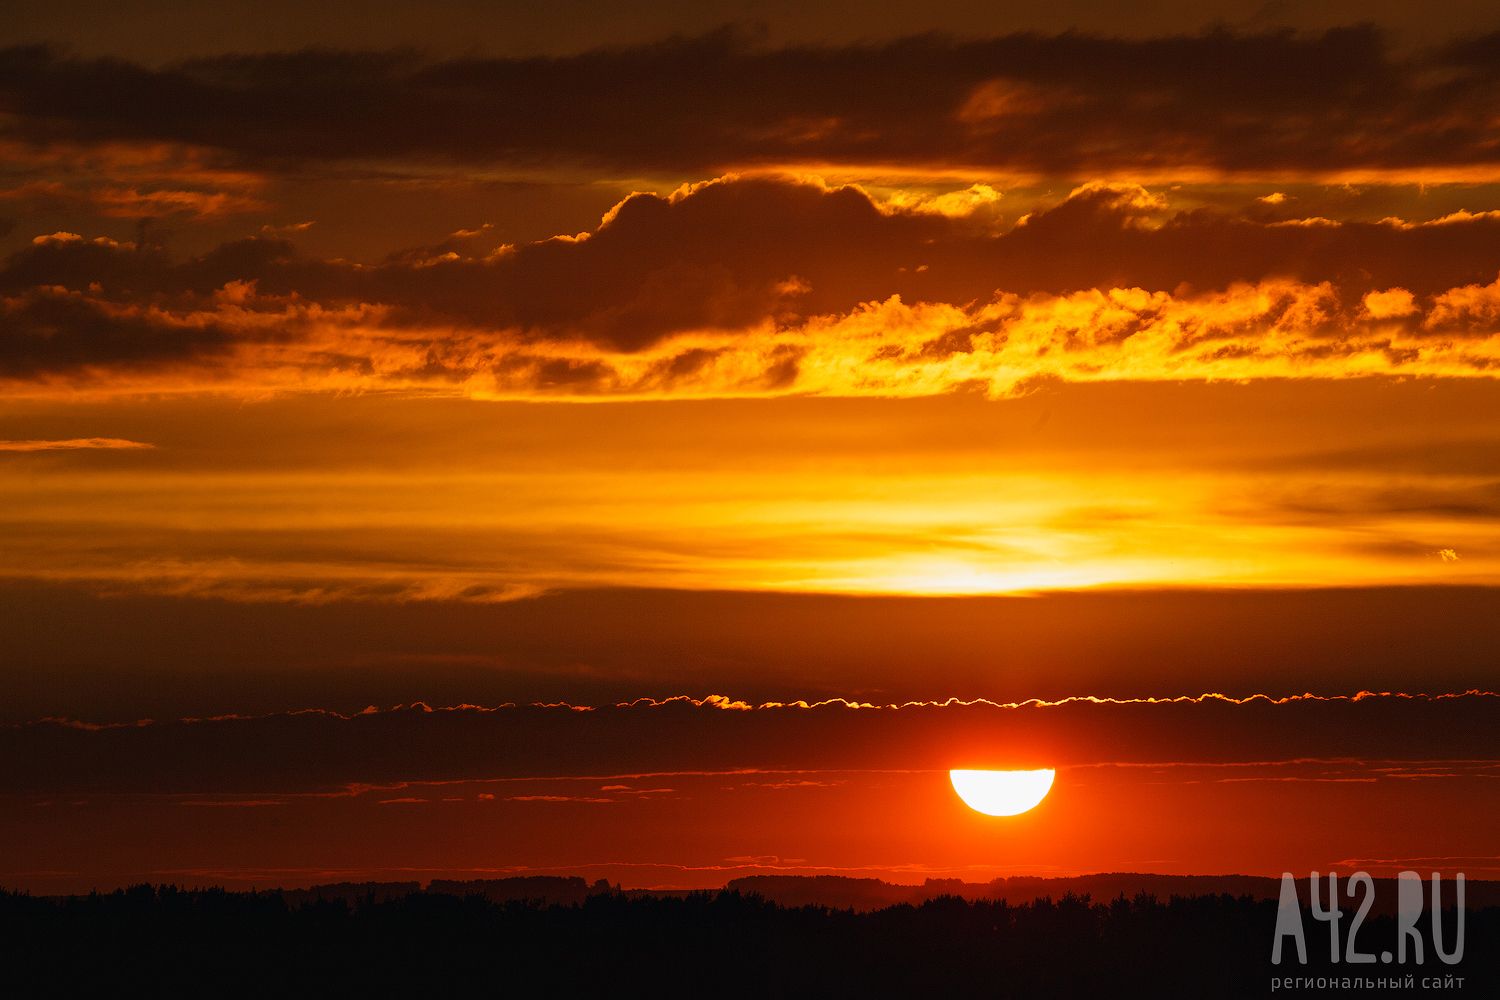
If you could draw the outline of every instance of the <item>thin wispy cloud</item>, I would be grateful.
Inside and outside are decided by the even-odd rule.
[[[99,437],[85,438],[55,439],[0,439],[0,451],[15,452],[68,451],[83,450],[146,450],[155,448],[154,444],[126,439]]]

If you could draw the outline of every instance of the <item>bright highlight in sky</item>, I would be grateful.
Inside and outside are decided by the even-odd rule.
[[[1054,782],[1055,770],[1050,769],[1008,771],[1000,770],[950,770],[950,779],[957,794],[972,809],[991,816],[1011,816],[1023,813],[1035,807],[1047,796]]]

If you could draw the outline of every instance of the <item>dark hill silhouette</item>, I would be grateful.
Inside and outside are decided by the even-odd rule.
[[[358,903],[370,900],[382,902],[402,898],[422,890],[421,882],[345,882],[317,885],[304,889],[278,890],[289,905],[294,907],[317,901],[343,901],[351,903]]]
[[[1143,873],[1099,873],[1072,877],[1018,876],[971,883],[956,879],[928,879],[919,884],[893,883],[871,877],[778,875],[745,876],[728,881],[724,890],[758,896],[785,906],[818,906],[865,911],[901,904],[915,905],[945,895],[976,901],[1006,900],[1015,906],[1043,898],[1059,899],[1068,894],[1102,900],[1146,894],[1161,898],[1219,895],[1278,900],[1281,880],[1272,877],[1240,875],[1167,875]],[[459,896],[477,895],[491,902],[532,901],[545,904],[575,904],[593,895],[623,890],[602,880],[588,881],[580,876],[532,875],[489,879],[465,880],[434,879],[425,886],[418,882],[345,882],[277,890],[293,908],[314,901],[346,901],[350,904],[398,899],[419,891]],[[1465,897],[1469,908],[1500,906],[1500,881],[1468,880]],[[1376,913],[1394,912],[1394,881],[1376,878]],[[681,898],[693,890],[623,889],[629,897]],[[1300,899],[1308,901],[1307,879],[1297,882]],[[1452,883],[1445,881],[1445,891],[1451,899]]]
[[[1057,878],[1027,876],[999,878],[986,882],[966,882],[956,879],[929,879],[918,885],[893,884],[879,879],[838,876],[750,876],[730,880],[725,889],[758,895],[786,906],[819,905],[863,911],[900,904],[915,904],[944,895],[973,900],[1006,900],[1016,905],[1042,898],[1058,899],[1069,894],[1103,900],[1146,893],[1162,899],[1223,894],[1260,900],[1279,899],[1280,878],[1240,875],[1169,875],[1138,873],[1101,873]],[[1500,882],[1468,880],[1465,886],[1468,907],[1500,906]],[[1394,913],[1396,894],[1394,879],[1375,879],[1376,895],[1373,913]],[[1306,877],[1297,882],[1299,897],[1305,902],[1309,899]],[[1445,879],[1447,898],[1452,899],[1452,884]]]
[[[491,902],[534,901],[553,904],[582,903],[589,895],[609,892],[611,888],[607,882],[599,881],[592,884],[577,876],[522,876],[497,879],[463,881],[445,880],[433,880],[428,887],[428,892],[462,896],[477,895]]]

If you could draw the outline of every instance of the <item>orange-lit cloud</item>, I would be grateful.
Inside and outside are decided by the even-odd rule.
[[[938,209],[923,200],[876,200],[858,188],[763,177],[727,179],[622,201],[593,232],[468,257],[455,247],[372,266],[304,259],[280,239],[241,240],[193,260],[173,260],[156,248],[62,232],[38,237],[0,270],[0,302],[12,331],[0,346],[0,373],[23,391],[221,391],[235,393],[387,389],[496,398],[702,397],[771,395],[916,396],[968,390],[1009,397],[1043,381],[1214,380],[1371,376],[1490,377],[1500,368],[1500,221],[1488,214],[1441,217],[1435,224],[1329,222],[1312,227],[1171,210],[1164,196],[1135,186],[1092,184],[1001,231],[985,218],[994,199],[971,191]]]

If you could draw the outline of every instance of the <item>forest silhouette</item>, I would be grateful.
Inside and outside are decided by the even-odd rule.
[[[1021,903],[947,895],[864,911],[818,905],[788,906],[736,890],[651,895],[577,880],[551,880],[578,894],[572,903],[525,898],[525,880],[502,890],[476,883],[340,885],[319,890],[240,892],[141,885],[109,893],[59,898],[0,892],[0,955],[9,996],[70,996],[93,992],[158,996],[402,996],[459,995],[715,997],[964,996],[1025,997],[1266,996],[1272,978],[1396,974],[1397,966],[1327,964],[1327,931],[1306,916],[1310,965],[1270,965],[1276,902],[1226,894],[1160,898],[1146,893],[1104,901],[1073,894]],[[1500,908],[1489,906],[1467,912],[1468,958],[1458,967],[1443,966],[1432,957],[1428,919],[1421,920],[1429,965],[1399,968],[1400,975],[1462,974],[1474,988],[1496,981]],[[1396,938],[1393,918],[1373,915],[1360,931],[1360,948],[1378,952]]]

